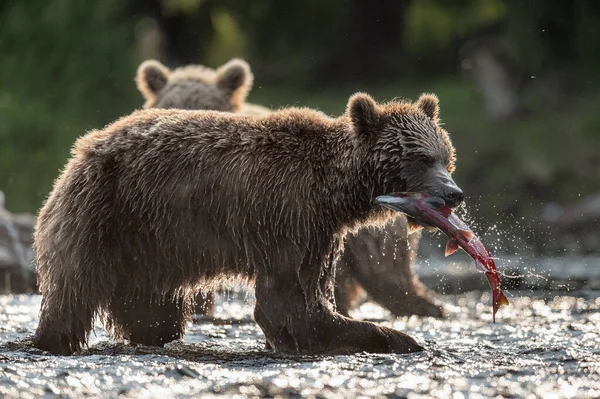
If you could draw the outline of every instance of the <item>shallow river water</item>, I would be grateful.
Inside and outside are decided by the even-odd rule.
[[[29,347],[27,340],[36,327],[40,296],[0,296],[0,397],[122,397],[127,398],[212,397],[338,397],[453,397],[496,397],[584,398],[600,397],[600,291],[581,290],[573,292],[510,291],[511,306],[500,309],[496,324],[491,323],[489,292],[475,292],[453,295],[437,295],[445,304],[448,314],[446,321],[429,318],[394,318],[381,308],[367,301],[354,313],[355,317],[369,319],[407,332],[425,346],[425,352],[408,355],[363,355],[329,357],[280,357],[264,350],[262,332],[252,320],[252,299],[219,297],[215,319],[199,319],[190,324],[183,342],[170,343],[166,348],[131,347],[111,341],[99,325],[91,339],[91,345],[83,354],[69,357],[52,356]]]

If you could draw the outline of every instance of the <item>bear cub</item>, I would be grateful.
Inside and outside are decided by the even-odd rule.
[[[246,103],[246,99],[252,87],[254,78],[249,66],[244,60],[234,58],[216,70],[200,65],[189,65],[171,70],[158,61],[154,60],[144,61],[138,68],[135,80],[138,88],[146,100],[143,108],[171,108],[195,110],[211,110],[249,114],[261,114],[269,112],[269,109],[255,104]]]

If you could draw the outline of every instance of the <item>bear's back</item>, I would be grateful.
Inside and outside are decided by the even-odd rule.
[[[255,185],[269,190],[279,186],[280,195],[284,195],[284,188],[291,180],[298,180],[297,190],[307,189],[311,180],[320,182],[325,178],[324,173],[338,162],[336,151],[347,148],[347,126],[344,119],[331,119],[319,112],[305,109],[290,109],[277,111],[267,116],[253,116],[211,111],[194,111],[166,109],[140,110],[117,121],[103,130],[91,132],[77,141],[73,153],[76,159],[85,160],[86,168],[117,168],[120,172],[119,179],[134,179],[140,184],[151,185],[158,179],[165,181],[176,181],[178,176],[184,176],[192,182],[195,178],[194,173],[200,173],[213,184],[232,184],[231,191],[238,191],[234,186]],[[292,192],[297,189],[288,187]]]
[[[329,208],[341,178],[332,175],[331,171],[346,163],[340,160],[341,153],[336,153],[349,138],[345,119],[331,119],[318,112],[304,109],[289,109],[275,112],[267,116],[251,116],[211,111],[197,111],[153,109],[137,111],[100,131],[91,132],[77,141],[70,169],[70,179],[79,183],[70,186],[81,197],[94,198],[103,203],[101,211],[114,217],[97,222],[107,226],[115,222],[120,231],[137,231],[145,226],[157,226],[162,234],[202,236],[205,241],[216,235],[223,238],[239,231],[248,231],[246,226],[251,219],[259,226],[269,226],[273,234],[302,235],[309,229],[322,228],[311,219],[326,220],[312,215],[321,214]],[[78,211],[87,218],[98,213],[98,205]],[[200,230],[196,223],[211,224]],[[102,187],[113,187],[110,193],[103,191]],[[242,238],[230,236],[233,244]],[[94,176],[94,181],[86,183],[88,176]]]
[[[78,157],[103,157],[137,165],[147,161],[148,168],[157,162],[167,165],[171,163],[174,167],[185,159],[196,161],[205,158],[218,158],[229,154],[233,160],[250,158],[261,159],[265,162],[305,162],[312,159],[316,162],[326,162],[337,142],[343,142],[347,136],[347,122],[344,118],[332,119],[318,111],[298,108],[289,108],[266,115],[248,115],[208,111],[169,109],[156,109],[140,110],[118,120],[104,129],[93,131],[77,140],[73,154]]]

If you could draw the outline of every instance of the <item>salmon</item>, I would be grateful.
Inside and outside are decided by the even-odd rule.
[[[377,203],[387,208],[404,213],[421,225],[429,229],[437,228],[447,235],[449,239],[445,249],[445,256],[449,256],[461,248],[474,259],[477,269],[484,272],[492,291],[492,310],[493,320],[495,324],[495,316],[500,306],[509,304],[508,300],[500,287],[500,278],[496,268],[495,262],[489,251],[482,242],[462,220],[452,212],[442,199],[419,193],[395,193],[387,195],[383,195],[376,198]]]

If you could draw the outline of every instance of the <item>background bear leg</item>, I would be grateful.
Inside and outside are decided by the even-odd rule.
[[[414,273],[412,268],[420,236],[418,232],[409,235],[407,222],[405,216],[400,216],[380,230],[375,228],[363,229],[355,235],[348,235],[344,252],[338,264],[338,273],[342,276],[346,275],[355,279],[368,294],[371,299],[389,310],[396,316],[417,315],[421,316],[444,317],[443,309],[434,302]],[[336,287],[342,297],[351,296],[346,292],[348,284],[336,278]]]
[[[336,311],[345,316],[349,316],[349,311],[358,306],[359,301],[363,296],[365,292],[356,278],[351,275],[348,267],[339,267],[338,265],[336,272],[335,295]]]
[[[209,316],[213,314],[214,308],[214,304],[215,294],[212,292],[199,292],[195,297],[194,302],[193,309],[192,313],[199,315],[205,315]]]
[[[66,283],[60,284],[48,294],[43,293],[42,304],[39,323],[33,339],[33,344],[36,348],[60,355],[68,355],[81,350],[87,339],[92,329],[95,316],[98,308],[97,304],[92,305],[89,301],[76,295]]]
[[[186,322],[191,319],[191,307],[188,301],[180,295],[174,296],[172,292],[164,296],[136,294],[132,294],[125,296],[118,296],[112,307],[109,318],[109,325],[113,330],[115,337],[127,340],[132,344],[139,344],[153,346],[161,346],[167,343],[181,338],[184,334]]]
[[[405,353],[417,351],[422,349],[412,338],[395,330],[363,321],[354,320],[333,312],[329,298],[325,294],[318,298],[310,298],[299,279],[299,275],[294,273],[287,275],[281,273],[277,275],[257,276],[256,285],[256,302],[254,314],[255,319],[263,331],[269,344],[275,351],[285,353],[328,354],[347,354],[360,352],[379,353]]]

